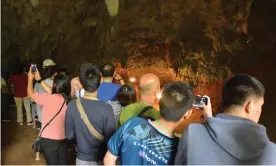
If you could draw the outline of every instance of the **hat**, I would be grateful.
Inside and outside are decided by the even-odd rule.
[[[45,68],[50,66],[54,66],[57,64],[51,59],[47,59],[43,61],[43,68]]]

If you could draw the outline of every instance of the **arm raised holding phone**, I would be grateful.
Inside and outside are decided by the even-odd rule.
[[[31,70],[34,75],[36,81],[41,84],[41,85],[46,92],[51,94],[52,92],[52,88],[47,84],[43,81],[37,68],[36,69],[34,73],[31,67],[30,71]]]

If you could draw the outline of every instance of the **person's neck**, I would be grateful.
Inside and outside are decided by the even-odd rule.
[[[97,91],[93,92],[91,92],[85,91],[85,93],[83,97],[83,98],[91,100],[98,100],[97,95]]]
[[[141,97],[140,101],[143,102],[147,103],[153,106],[155,104],[155,100],[154,96],[148,95],[141,95]]]
[[[174,131],[177,126],[177,123],[173,122],[171,122],[167,121],[162,118],[161,118],[157,120],[152,122],[153,126],[155,127],[164,134],[168,136],[174,136]]]
[[[113,81],[113,77],[104,77],[103,80],[103,82],[112,82]]]
[[[240,108],[232,108],[234,107],[226,109],[225,109],[223,113],[224,114],[228,115],[235,116],[243,118],[251,120],[244,114],[244,111]]]

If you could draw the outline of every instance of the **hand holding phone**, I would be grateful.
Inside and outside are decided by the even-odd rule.
[[[31,65],[31,72],[34,73],[37,71],[37,64],[33,63]]]
[[[204,117],[206,118],[208,117],[212,117],[212,110],[210,98],[207,96],[195,96],[193,106],[199,108],[197,109],[202,109]]]
[[[208,105],[208,98],[207,97],[195,96],[194,97],[194,101],[193,106],[196,107],[203,108],[203,103],[206,105]]]
[[[207,98],[208,102],[206,103],[208,104],[202,103],[203,114],[205,118],[209,117],[213,117],[212,110],[211,101],[209,97],[207,96],[202,96],[206,98]]]

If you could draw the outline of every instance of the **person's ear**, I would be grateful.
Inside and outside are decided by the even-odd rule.
[[[247,113],[251,113],[252,107],[253,107],[253,103],[254,102],[250,101],[246,103],[245,106],[245,112]]]
[[[187,119],[191,116],[193,111],[192,110],[192,109],[188,110],[184,115],[184,119]]]

